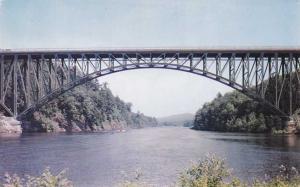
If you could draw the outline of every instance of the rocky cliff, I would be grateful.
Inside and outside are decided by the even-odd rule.
[[[3,134],[17,134],[22,133],[21,123],[12,117],[6,117],[1,114],[0,115],[0,135]]]

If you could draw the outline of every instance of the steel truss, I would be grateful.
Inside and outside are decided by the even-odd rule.
[[[93,79],[106,75],[117,72],[135,69],[154,68],[158,68],[175,70],[187,72],[203,76],[218,81],[235,89],[260,102],[264,103],[284,116],[291,116],[299,103],[300,97],[294,93],[299,93],[300,78],[299,61],[300,50],[126,50],[88,51],[84,50],[64,51],[0,51],[0,110],[11,116],[20,117],[31,111],[35,110],[59,95],[75,87]],[[289,103],[282,103],[282,98],[288,98]],[[297,85],[295,88],[292,84]]]

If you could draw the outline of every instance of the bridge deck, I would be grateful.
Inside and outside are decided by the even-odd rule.
[[[115,53],[130,52],[138,52],[143,53],[143,52],[147,53],[152,52],[194,52],[231,52],[300,52],[300,46],[298,47],[210,47],[190,48],[192,47],[186,48],[172,48],[168,47],[164,48],[82,48],[84,49],[76,48],[49,48],[15,49],[0,49],[0,54],[16,54],[16,53],[20,54],[31,53],[29,54],[36,53],[97,53],[101,52],[106,53],[111,52]]]
[[[272,56],[276,53],[280,56],[288,56],[292,53],[294,55],[296,54],[300,56],[300,47],[204,47],[202,48],[100,48],[96,49],[92,48],[78,49],[0,49],[0,55],[5,55],[6,57],[16,55],[20,58],[25,57],[28,55],[39,56],[44,54],[47,59],[47,57],[51,58],[55,55],[59,55],[61,57],[68,57],[65,55],[70,55],[73,57],[81,57],[82,54],[88,55],[87,57],[93,58],[94,54],[97,54],[101,56],[105,57],[109,54],[117,55],[114,57],[121,57],[121,55],[125,53],[133,56],[138,53],[146,57],[154,56],[152,57],[158,56],[163,53],[165,53],[166,57],[172,57],[177,53],[185,55],[188,53],[192,53],[199,54],[208,53],[208,56],[214,56],[217,54],[222,54],[222,56],[230,56],[234,53],[237,57],[239,56],[243,56],[248,53],[252,56],[259,56],[263,53],[263,56]]]

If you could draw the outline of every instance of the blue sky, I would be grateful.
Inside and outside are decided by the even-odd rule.
[[[0,0],[0,48],[85,48],[126,47],[188,47],[221,46],[300,46],[300,0],[143,0],[12,0]],[[139,110],[149,115],[160,116],[185,112],[194,112],[205,102],[213,98],[218,91],[223,93],[231,89],[204,78],[179,72],[143,70],[139,70],[102,77],[100,81],[107,81],[114,92],[124,99],[134,104],[134,110]]]

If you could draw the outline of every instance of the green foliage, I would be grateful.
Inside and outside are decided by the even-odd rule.
[[[282,122],[279,116],[273,113],[267,108],[262,104],[259,103],[252,100],[246,96],[236,91],[223,95],[218,94],[216,98],[211,102],[205,104],[202,108],[198,110],[195,116],[194,125],[193,129],[202,130],[222,131],[241,132],[270,132],[272,128],[276,130],[282,129]]]
[[[126,103],[119,98],[113,95],[111,91],[107,86],[107,84],[99,85],[97,82],[93,81],[77,87],[70,91],[60,96],[27,117],[28,125],[23,126],[23,131],[36,131],[49,132],[66,130],[67,131],[95,131],[104,130],[125,128],[127,127],[138,128],[146,126],[156,126],[157,122],[155,118],[148,117],[140,113],[133,113],[131,110],[131,103]]]
[[[193,166],[180,176],[180,186],[185,187],[193,187],[204,186],[211,187],[218,186],[222,183],[223,178],[229,176],[229,170],[225,167],[225,163],[224,160],[221,160],[217,158],[217,157],[213,155],[214,156],[208,156],[202,160],[197,164]]]
[[[199,161],[199,163],[195,165],[180,176],[178,186],[183,187],[248,187],[246,186],[255,187],[300,187],[300,177],[298,171],[294,168],[288,169],[281,165],[278,175],[269,178],[264,180],[254,180],[249,183],[242,182],[241,180],[234,176],[230,175],[229,171],[225,164],[224,160],[218,158],[214,156],[209,156]]]
[[[3,187],[73,187],[73,185],[71,181],[66,177],[66,171],[64,170],[59,173],[55,175],[51,173],[49,168],[46,168],[42,174],[40,176],[36,177],[28,176],[25,178],[21,178],[15,174],[16,175],[12,175],[6,174],[5,177],[4,181],[0,186]]]

